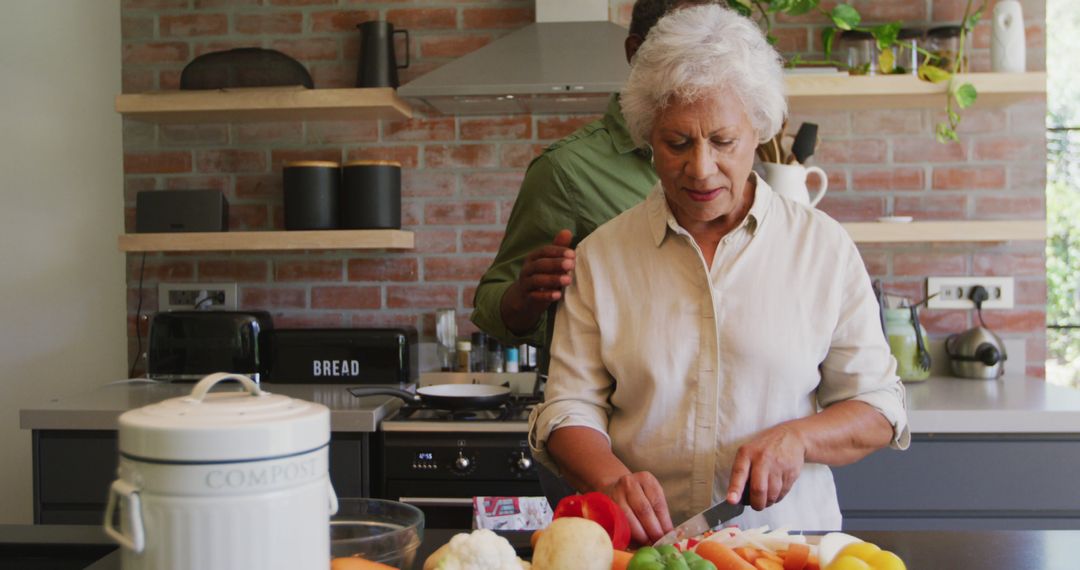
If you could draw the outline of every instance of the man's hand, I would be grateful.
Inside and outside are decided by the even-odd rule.
[[[570,247],[572,236],[570,230],[563,229],[557,234],[552,243],[538,248],[527,255],[517,279],[504,294],[500,308],[504,323],[512,331],[517,334],[523,334],[533,328],[550,305],[562,298],[563,289],[570,284],[575,263],[575,253]]]
[[[636,472],[623,475],[613,483],[602,490],[621,507],[627,518],[630,526],[632,541],[638,544],[650,545],[674,528],[671,520],[663,490],[657,479],[650,472]]]
[[[786,424],[780,424],[763,432],[738,450],[733,466],[727,496],[728,502],[735,504],[739,502],[745,485],[749,485],[751,506],[759,511],[782,500],[791,489],[798,477],[805,461],[806,447],[797,428]]]

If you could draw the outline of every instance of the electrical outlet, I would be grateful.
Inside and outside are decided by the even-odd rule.
[[[160,311],[175,310],[190,310],[195,308],[213,310],[236,310],[237,306],[238,288],[237,283],[160,283],[158,287],[158,306]]]
[[[927,296],[936,295],[928,301],[927,307],[931,309],[974,309],[975,305],[970,299],[971,291],[975,286],[980,285],[986,289],[989,295],[988,299],[981,304],[983,309],[1010,309],[1014,307],[1014,295],[1015,285],[1013,277],[982,277],[968,276],[966,277],[928,277],[927,282]]]

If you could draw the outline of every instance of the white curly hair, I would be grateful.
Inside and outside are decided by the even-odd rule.
[[[629,78],[621,92],[620,104],[631,135],[637,146],[646,146],[658,114],[675,99],[684,102],[694,102],[726,90],[743,103],[760,143],[768,140],[778,132],[787,113],[786,91],[781,58],[753,21],[719,5],[703,5],[678,9],[663,17],[652,29],[634,57]]]

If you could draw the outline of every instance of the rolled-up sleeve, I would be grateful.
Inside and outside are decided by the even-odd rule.
[[[562,473],[547,452],[547,441],[553,431],[562,427],[578,426],[590,428],[600,432],[610,439],[607,433],[608,419],[611,410],[610,397],[615,382],[602,362],[601,351],[601,337],[596,315],[595,292],[588,262],[587,246],[577,249],[577,259],[572,283],[565,290],[565,300],[560,304],[556,316],[548,379],[545,391],[545,401],[534,408],[529,420],[529,443],[535,458],[557,474]]]
[[[873,294],[869,276],[854,244],[849,241],[849,247],[842,264],[839,297],[839,315],[828,353],[821,366],[821,382],[818,389],[818,403],[823,408],[840,401],[853,400],[865,402],[883,415],[892,427],[894,433],[889,447],[905,450],[910,444],[910,433],[907,417],[904,387],[896,373],[896,363],[882,332],[878,304]]]

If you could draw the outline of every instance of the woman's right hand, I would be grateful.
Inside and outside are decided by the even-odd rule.
[[[629,522],[633,543],[650,545],[674,528],[671,520],[663,490],[659,482],[651,473],[643,471],[623,475],[613,483],[602,490],[622,508]]]

